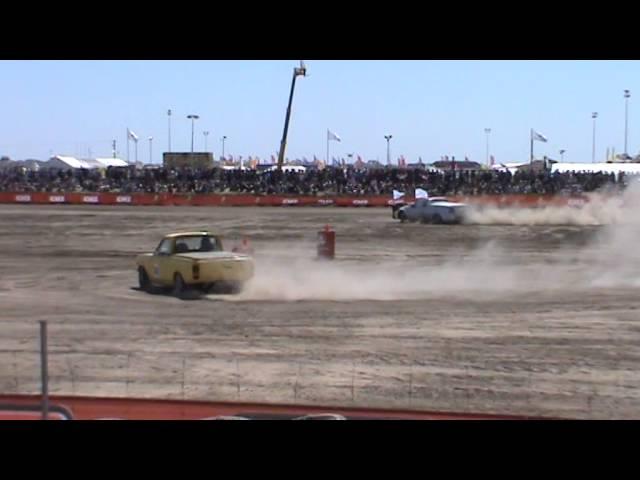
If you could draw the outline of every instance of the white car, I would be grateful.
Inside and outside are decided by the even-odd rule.
[[[444,197],[434,197],[430,198],[419,198],[413,204],[404,206],[399,209],[397,213],[397,218],[402,222],[415,222],[439,224],[458,224],[464,222],[467,205],[462,203],[450,202]]]

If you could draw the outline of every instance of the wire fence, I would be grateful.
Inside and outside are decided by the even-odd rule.
[[[446,365],[411,365],[369,362],[269,361],[250,359],[240,356],[215,357],[201,354],[132,352],[128,353],[77,353],[49,352],[49,394],[119,397],[162,398],[217,401],[232,401],[376,407],[580,418],[637,418],[640,406],[640,374],[621,365],[605,372],[580,366],[562,371],[489,370],[465,363]],[[0,351],[0,393],[37,394],[41,387],[38,351]]]

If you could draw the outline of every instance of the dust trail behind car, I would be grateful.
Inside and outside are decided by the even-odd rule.
[[[470,222],[530,226],[541,225],[605,225],[584,244],[560,242],[550,255],[537,259],[524,243],[518,248],[509,247],[497,239],[489,239],[469,252],[447,257],[403,257],[400,251],[397,255],[362,257],[359,262],[348,261],[322,262],[310,260],[307,252],[298,245],[287,245],[287,256],[266,256],[258,260],[259,267],[255,278],[238,300],[274,300],[278,301],[317,300],[339,301],[372,300],[433,299],[444,297],[490,301],[496,298],[558,289],[588,292],[602,287],[627,288],[640,286],[640,251],[637,247],[640,240],[640,195],[634,190],[626,193],[624,198],[591,202],[582,208],[552,207],[535,210],[494,209],[472,210]],[[420,226],[424,233],[423,245],[428,251],[431,229],[448,229],[453,244],[464,236],[465,227]],[[547,233],[540,231],[540,241],[546,241],[545,236],[558,235],[557,231]]]
[[[606,225],[623,221],[623,201],[621,197],[609,198],[596,198],[580,206],[549,206],[537,208],[517,208],[483,207],[468,206],[466,214],[465,223],[483,225]]]

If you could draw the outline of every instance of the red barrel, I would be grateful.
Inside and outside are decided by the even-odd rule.
[[[253,255],[254,251],[250,244],[248,239],[245,237],[242,241],[241,245],[237,246],[235,246],[232,250],[232,252],[237,253],[239,253],[247,255]]]
[[[322,231],[318,232],[318,238],[317,253],[319,258],[332,259],[335,257],[335,231],[333,231],[329,225],[326,225]]]

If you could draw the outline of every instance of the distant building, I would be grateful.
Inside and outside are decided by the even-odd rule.
[[[377,160],[368,160],[366,163],[365,168],[372,169],[380,168],[384,168],[382,164],[382,163]]]
[[[454,160],[441,160],[433,163],[433,167],[443,170],[454,170],[458,171],[473,170],[479,170],[483,167],[480,163],[466,160],[462,161]]]
[[[46,162],[40,164],[40,168],[61,169],[102,169],[110,167],[127,167],[128,163],[122,159],[112,158],[80,159],[70,156],[56,155]]]
[[[209,152],[165,152],[163,155],[163,165],[167,168],[174,168],[189,167],[203,169],[212,168],[214,164],[213,154]]]

